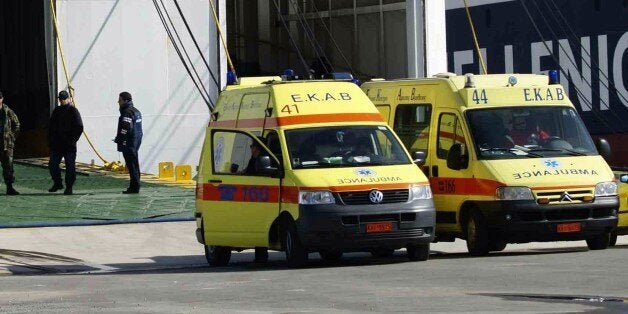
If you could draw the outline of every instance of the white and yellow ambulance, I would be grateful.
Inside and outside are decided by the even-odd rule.
[[[299,81],[274,77],[240,78],[238,85],[227,86],[220,96],[208,126],[199,165],[196,200],[197,240],[204,245],[208,263],[213,266],[226,265],[233,251],[255,248],[255,260],[262,263],[268,259],[268,249],[284,251],[290,266],[303,266],[310,252],[318,252],[324,260],[338,260],[346,251],[370,251],[376,255],[392,255],[395,249],[406,248],[410,260],[427,260],[429,252],[429,243],[434,239],[435,211],[428,180],[414,163],[407,151],[371,102],[356,84],[345,81]]]
[[[586,240],[590,249],[605,249],[609,244],[610,234],[616,226],[618,205],[617,188],[613,173],[600,154],[611,154],[607,141],[599,141],[599,152],[563,88],[558,83],[556,72],[551,72],[551,79],[543,75],[473,75],[459,76],[447,73],[424,79],[376,80],[363,84],[362,88],[416,159],[424,160],[422,168],[429,178],[437,211],[437,241],[453,241],[456,237],[466,239],[469,252],[474,255],[483,255],[504,249],[507,243],[518,243],[534,241]]]

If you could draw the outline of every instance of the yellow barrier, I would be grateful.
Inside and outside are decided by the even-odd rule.
[[[159,164],[159,168],[158,175],[159,179],[173,180],[175,176],[175,172],[174,163],[172,162],[160,162]]]
[[[192,180],[192,169],[191,165],[177,165],[175,169],[176,176],[175,177],[175,181],[179,182],[182,181],[188,181]]]

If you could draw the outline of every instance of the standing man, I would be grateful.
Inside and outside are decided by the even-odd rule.
[[[61,91],[58,95],[59,105],[54,110],[51,116],[49,126],[49,144],[50,152],[49,169],[51,177],[53,181],[53,186],[47,191],[55,192],[63,188],[61,176],[61,171],[59,166],[62,158],[65,160],[65,175],[66,187],[64,191],[65,195],[73,195],[73,185],[76,179],[75,168],[75,163],[77,148],[76,144],[83,131],[83,123],[79,111],[71,103],[69,95],[67,91]]]
[[[0,90],[0,161],[2,168],[4,181],[7,187],[6,192],[7,195],[20,195],[13,187],[13,184],[15,180],[14,176],[13,161],[13,152],[15,140],[20,128],[20,124],[18,119],[14,112],[7,105],[3,103],[3,96]]]
[[[131,94],[127,92],[123,92],[119,94],[118,102],[120,109],[120,116],[118,122],[117,134],[114,142],[117,143],[117,150],[123,154],[130,177],[130,184],[128,189],[122,192],[125,194],[135,194],[139,193],[140,187],[140,172],[138,156],[138,151],[140,147],[143,135],[142,128],[142,119],[140,111],[134,107]]]

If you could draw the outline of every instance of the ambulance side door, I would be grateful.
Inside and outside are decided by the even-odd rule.
[[[276,159],[265,146],[260,147],[261,142],[250,133],[236,130],[223,130],[215,129],[211,131],[212,138],[211,145],[213,161],[211,175],[205,179],[209,186],[204,191],[204,198],[213,202],[207,212],[203,214],[207,239],[214,238],[222,245],[238,247],[268,246],[268,232],[272,223],[279,213],[279,198],[281,169]],[[266,160],[266,168],[261,168],[264,163],[262,159]],[[253,153],[259,149],[259,154]]]
[[[434,197],[434,202],[437,209],[437,223],[439,232],[446,231],[460,231],[457,224],[460,206],[465,199],[468,198],[467,194],[469,190],[468,184],[472,181],[472,173],[468,164],[468,148],[469,138],[465,132],[460,116],[457,112],[444,110],[439,110],[434,117],[437,129],[431,148],[431,155],[428,159],[429,170],[429,178]],[[462,159],[467,158],[466,166],[463,161],[461,169],[453,169],[449,166],[447,161],[450,153],[453,149],[457,149],[461,151]]]

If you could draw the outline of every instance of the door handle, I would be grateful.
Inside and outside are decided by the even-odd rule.
[[[209,183],[222,183],[222,180],[216,179],[213,179],[209,180]]]
[[[431,173],[432,177],[438,177],[439,175],[438,171],[438,167],[439,166],[436,165],[432,166],[432,168]]]

